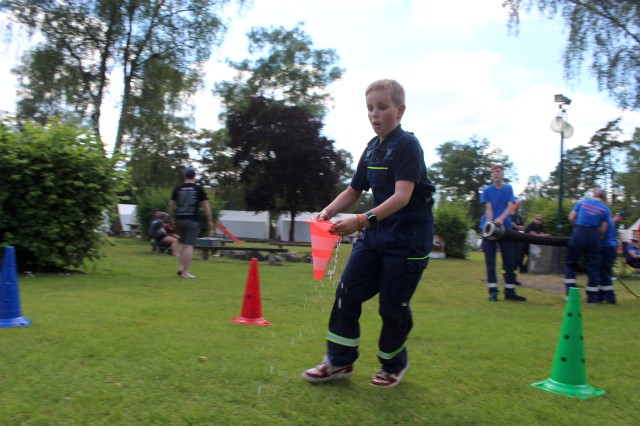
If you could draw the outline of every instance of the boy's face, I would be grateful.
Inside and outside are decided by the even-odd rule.
[[[497,183],[502,182],[503,178],[503,169],[499,167],[494,167],[491,171],[491,176],[494,183]]]
[[[368,112],[368,117],[374,131],[379,136],[382,141],[399,125],[403,114],[405,110],[405,105],[397,105],[392,101],[391,96],[388,90],[375,90],[366,95],[366,101]]]

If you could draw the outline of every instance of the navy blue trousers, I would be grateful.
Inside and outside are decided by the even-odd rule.
[[[602,251],[601,242],[601,231],[597,228],[585,228],[576,226],[570,239],[567,247],[568,251],[564,266],[565,284],[567,295],[570,287],[576,287],[576,277],[578,261],[583,255],[585,260],[585,267],[588,279],[587,286],[587,302],[596,302],[600,301],[599,287],[600,277],[601,255]]]
[[[488,290],[490,294],[498,291],[498,281],[496,271],[496,260],[498,247],[499,245],[505,271],[504,280],[505,294],[515,293],[515,283],[516,279],[514,270],[515,266],[516,252],[517,247],[516,242],[505,240],[491,240],[483,237],[482,244],[482,248],[484,253],[487,278],[487,282]]]
[[[601,301],[605,301],[609,303],[617,303],[612,280],[613,272],[613,265],[614,265],[617,252],[617,246],[610,246],[608,247],[603,247],[601,257],[600,279],[599,288],[599,298]]]
[[[336,295],[329,322],[329,330],[327,336],[327,354],[332,365],[343,366],[352,363],[358,358],[358,347],[360,343],[360,329],[359,320],[364,302],[379,294],[379,314],[382,320],[382,327],[378,342],[379,350],[377,356],[385,371],[394,375],[408,364],[406,341],[413,324],[409,302],[428,263],[429,258],[423,242],[418,247],[407,240],[407,248],[397,247],[390,248],[378,242],[385,239],[381,232],[377,233],[367,229],[364,236],[356,241],[336,291]],[[428,231],[430,242],[432,242],[431,232]]]

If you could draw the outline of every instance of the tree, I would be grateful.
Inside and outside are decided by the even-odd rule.
[[[41,34],[45,41],[26,57],[23,66],[16,68],[22,78],[20,109],[21,117],[48,117],[57,111],[65,113],[73,112],[80,120],[89,120],[99,136],[101,131],[99,125],[105,94],[114,75],[122,75],[122,98],[114,154],[118,154],[127,142],[127,131],[131,130],[132,118],[140,100],[147,102],[145,106],[156,113],[170,109],[172,96],[192,90],[201,73],[201,65],[210,55],[212,49],[219,41],[226,28],[217,13],[230,0],[70,0],[62,1],[20,0],[0,0],[0,10],[8,11],[16,21]],[[145,79],[161,68],[174,72],[173,81],[189,84],[166,85],[164,98],[139,96]]]
[[[610,202],[615,205],[616,195],[619,191],[615,188],[616,176],[621,162],[618,154],[621,150],[624,144],[620,139],[622,135],[622,130],[619,126],[621,118],[609,122],[592,136],[588,144],[594,155],[594,160],[595,172],[602,186],[607,190]]]
[[[617,196],[621,196],[622,190],[617,187],[616,175],[621,165],[621,156],[625,142],[619,140],[622,132],[619,126],[620,118],[609,122],[592,136],[587,145],[582,145],[567,151],[564,156],[563,173],[563,195],[575,201],[584,196],[597,184],[603,186],[608,192],[609,201],[615,205]],[[548,193],[557,196],[559,184],[559,171],[560,163],[551,174],[549,181],[545,186]]]
[[[199,75],[186,75],[180,72],[171,64],[156,60],[146,63],[143,71],[144,79],[140,83],[140,88],[131,97],[129,117],[124,126],[125,133],[129,135],[128,144],[132,149],[128,159],[128,165],[131,171],[131,184],[139,190],[149,187],[167,187],[175,184],[181,174],[175,170],[181,170],[183,165],[189,163],[190,151],[194,132],[191,127],[191,119],[180,114],[184,104],[188,104],[190,96],[194,94],[200,80]]]
[[[627,217],[634,219],[640,216],[640,128],[636,128],[633,138],[625,143],[626,157],[625,170],[617,174],[615,181],[623,188],[623,196],[620,201],[620,207],[627,213]]]
[[[240,182],[246,186],[245,201],[247,208],[253,210],[288,211],[293,219],[301,211],[314,211],[327,204],[334,198],[337,185],[345,164],[343,158],[334,150],[332,141],[320,135],[322,124],[304,108],[295,106],[287,106],[275,101],[259,97],[252,99],[248,107],[244,109],[229,111],[227,118],[227,127],[230,138],[229,147],[235,151],[235,164],[240,168]],[[289,239],[293,242],[294,228],[292,223]]]
[[[565,77],[570,80],[580,77],[586,58],[590,56],[590,68],[597,80],[599,89],[608,93],[622,109],[640,109],[640,3],[636,0],[504,0],[503,4],[510,16],[509,27],[517,31],[521,13],[528,12],[535,6],[542,14],[553,20],[560,14],[568,29],[567,42],[563,54]]]
[[[469,214],[473,220],[477,222],[483,213],[480,196],[484,187],[491,183],[490,172],[491,165],[498,163],[504,166],[507,179],[516,175],[516,171],[506,155],[498,148],[491,149],[489,141],[485,139],[480,140],[474,137],[464,144],[456,141],[443,143],[436,150],[441,160],[430,166],[430,175],[438,188],[438,192],[445,198],[455,201],[469,202]]]
[[[238,62],[228,61],[228,65],[238,71],[237,78],[233,80],[216,84],[216,92],[222,96],[224,105],[228,108],[241,109],[250,103],[252,98],[261,97],[280,101],[289,106],[295,105],[306,109],[315,118],[322,119],[332,96],[326,89],[331,83],[341,78],[344,70],[334,65],[339,58],[333,49],[320,49],[314,50],[312,40],[302,29],[301,23],[290,31],[282,27],[274,28],[254,28],[248,33],[249,43],[249,53],[252,55],[267,54],[254,60],[248,59]]]

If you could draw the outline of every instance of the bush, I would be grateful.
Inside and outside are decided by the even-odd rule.
[[[448,257],[459,258],[463,259],[467,257],[467,253],[470,247],[468,247],[468,232],[471,227],[471,219],[468,214],[468,209],[466,205],[461,203],[442,201],[439,204],[435,214],[434,233],[445,239],[446,243],[446,253]]]
[[[86,259],[91,260],[101,257],[102,244],[108,240],[100,230],[104,220],[103,213],[114,207],[115,199],[113,195],[114,175],[111,161],[106,157],[103,145],[93,134],[70,123],[54,122],[46,126],[30,123],[20,130],[6,118],[0,122],[0,150],[3,154],[0,164],[0,222],[0,245],[15,247],[19,269],[48,270],[58,270],[81,266]]]

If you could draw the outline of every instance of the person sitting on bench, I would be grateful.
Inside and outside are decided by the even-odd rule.
[[[174,256],[178,256],[177,245],[179,238],[175,230],[175,226],[170,223],[170,216],[166,213],[162,212],[160,224],[159,228],[156,223],[154,234],[152,234],[152,238],[158,245],[168,247],[170,248],[170,253]]]
[[[636,269],[640,269],[640,245],[637,239],[633,238],[629,244],[624,245],[623,249],[626,262],[631,267]]]

